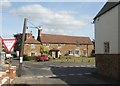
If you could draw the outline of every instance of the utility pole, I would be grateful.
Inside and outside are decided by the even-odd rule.
[[[26,23],[27,19],[25,17],[24,19],[23,31],[22,38],[22,43],[21,48],[20,55],[19,59],[20,58],[18,71],[18,77],[21,77],[22,71],[22,65],[23,59],[24,47],[25,35],[27,27],[26,28],[27,21]]]

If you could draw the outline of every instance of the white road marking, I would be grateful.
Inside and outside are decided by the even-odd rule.
[[[77,67],[81,67],[79,66],[74,66]]]
[[[92,65],[87,65],[87,67],[92,67]]]
[[[85,65],[81,65],[81,67],[87,67]]]
[[[52,77],[57,77],[57,75],[52,75]]]
[[[51,70],[51,68],[42,68],[40,69],[47,70]]]
[[[92,66],[95,67],[95,65]]]
[[[91,73],[85,73],[85,75],[91,75]]]
[[[37,78],[43,78],[43,76],[37,76]]]
[[[71,67],[75,67],[73,66],[68,66]]]
[[[69,67],[67,66],[62,66],[65,67]]]
[[[47,75],[49,76],[43,76],[47,78],[52,77],[52,75],[51,75]]]

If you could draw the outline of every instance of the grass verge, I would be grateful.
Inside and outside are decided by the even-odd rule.
[[[91,63],[95,63],[95,57],[63,57],[59,59],[52,59],[49,61],[56,62],[82,62]]]

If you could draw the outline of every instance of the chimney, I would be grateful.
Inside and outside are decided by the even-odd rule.
[[[41,42],[41,41],[42,29],[38,29],[38,35],[37,40]]]
[[[31,37],[36,38],[34,36]]]
[[[42,32],[42,29],[38,29],[38,36],[41,36]]]
[[[26,33],[26,39],[27,39],[32,36],[32,30],[30,33]]]

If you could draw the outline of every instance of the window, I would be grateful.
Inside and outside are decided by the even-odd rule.
[[[46,46],[49,46],[49,43],[46,43]]]
[[[86,49],[83,49],[83,54],[86,55],[87,53]]]
[[[109,42],[104,42],[104,53],[109,53],[110,51]]]
[[[36,53],[35,52],[31,52],[31,56],[35,56]]]
[[[35,48],[35,45],[33,44],[31,44],[31,48]]]
[[[75,54],[80,55],[80,51],[79,50],[75,50]]]
[[[80,47],[80,43],[77,39],[76,42],[76,47],[80,48],[78,47]]]
[[[73,52],[72,50],[68,50],[68,54],[70,55],[74,53]]]
[[[61,47],[61,44],[58,44],[58,47]]]
[[[61,44],[56,45],[58,46],[58,49],[61,48]]]
[[[78,44],[75,46],[79,48],[81,46]]]

